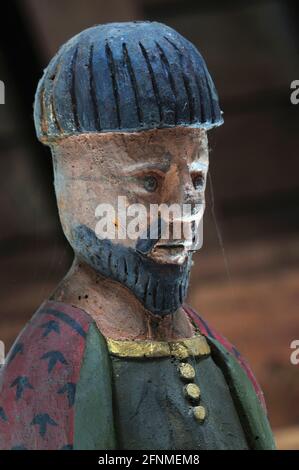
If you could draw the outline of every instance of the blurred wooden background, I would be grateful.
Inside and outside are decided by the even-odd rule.
[[[196,256],[189,296],[190,303],[235,344],[249,360],[265,392],[271,420],[280,448],[299,448],[299,374],[298,367],[290,364],[290,342],[299,338],[298,304],[299,265],[298,215],[299,185],[298,137],[299,107],[290,104],[290,82],[299,78],[298,61],[299,34],[298,29],[299,12],[298,3],[292,0],[229,1],[171,0],[84,0],[23,0],[9,3],[1,15],[8,28],[0,30],[0,78],[6,84],[6,104],[0,106],[0,159],[1,231],[0,235],[1,293],[0,337],[8,349],[20,330],[42,301],[48,296],[71,263],[71,252],[61,232],[54,199],[50,153],[35,140],[32,116],[32,103],[37,82],[50,58],[64,41],[84,28],[103,22],[142,19],[162,21],[176,29],[196,44],[206,59],[220,96],[226,125],[210,134],[212,185],[209,189],[203,249]]]

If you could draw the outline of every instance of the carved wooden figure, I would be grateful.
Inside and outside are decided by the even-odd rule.
[[[184,303],[195,245],[194,221],[185,221],[193,238],[189,244],[185,232],[179,240],[164,236],[159,215],[156,235],[152,238],[148,231],[141,237],[120,236],[118,230],[116,239],[98,236],[96,226],[99,221],[97,207],[103,202],[116,214],[120,195],[128,208],[137,204],[148,210],[151,205],[190,204],[194,214],[203,214],[196,207],[204,208],[204,196],[208,165],[207,131],[223,122],[215,88],[203,58],[192,44],[171,28],[155,22],[134,22],[101,25],[85,30],[64,44],[46,69],[37,89],[34,112],[38,139],[52,149],[55,188],[62,227],[75,255],[72,267],[50,298],[43,303],[15,342],[1,371],[0,386],[0,449],[270,449],[275,447],[267,418],[263,395],[247,363],[233,346],[213,329],[193,310]],[[118,229],[122,222],[117,214],[112,225]]]

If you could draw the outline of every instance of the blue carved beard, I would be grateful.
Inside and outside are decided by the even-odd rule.
[[[182,304],[187,294],[191,265],[191,253],[183,265],[163,264],[157,263],[150,259],[140,252],[122,245],[112,243],[109,239],[100,240],[90,228],[84,225],[80,225],[73,230],[72,237],[73,245],[80,257],[98,273],[119,282],[131,290],[148,311],[156,315],[163,316],[174,313]]]

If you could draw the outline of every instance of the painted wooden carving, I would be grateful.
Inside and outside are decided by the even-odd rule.
[[[185,304],[193,252],[199,247],[196,219],[202,219],[208,162],[207,131],[223,122],[215,88],[203,58],[192,44],[172,29],[159,23],[133,22],[95,26],[80,33],[63,46],[47,67],[37,89],[34,116],[38,139],[52,149],[55,188],[62,227],[75,255],[73,265],[52,296],[42,304],[16,341],[1,372],[0,419],[0,449],[268,449],[274,446],[261,391],[247,363],[230,343],[210,327],[198,314]],[[172,230],[165,236],[165,220],[158,211],[155,218],[148,215],[149,207],[162,205],[191,206],[190,215],[170,218]],[[130,236],[119,208],[120,195],[123,206],[128,212],[143,208],[146,214],[141,221],[143,236]],[[100,236],[102,204],[106,204],[106,229],[112,236]],[[188,229],[178,238],[174,236],[174,226],[177,221]],[[157,230],[149,230],[155,221]]]

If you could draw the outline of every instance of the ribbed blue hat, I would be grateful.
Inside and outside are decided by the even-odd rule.
[[[188,126],[208,129],[220,125],[223,121],[215,87],[202,57],[193,45],[173,29],[157,22],[139,22],[113,23],[94,26],[78,34],[63,45],[45,70],[37,88],[34,107],[34,119],[38,138],[45,143],[50,143],[62,137],[84,133],[105,132],[114,131],[133,132],[150,129],[180,126]]]

